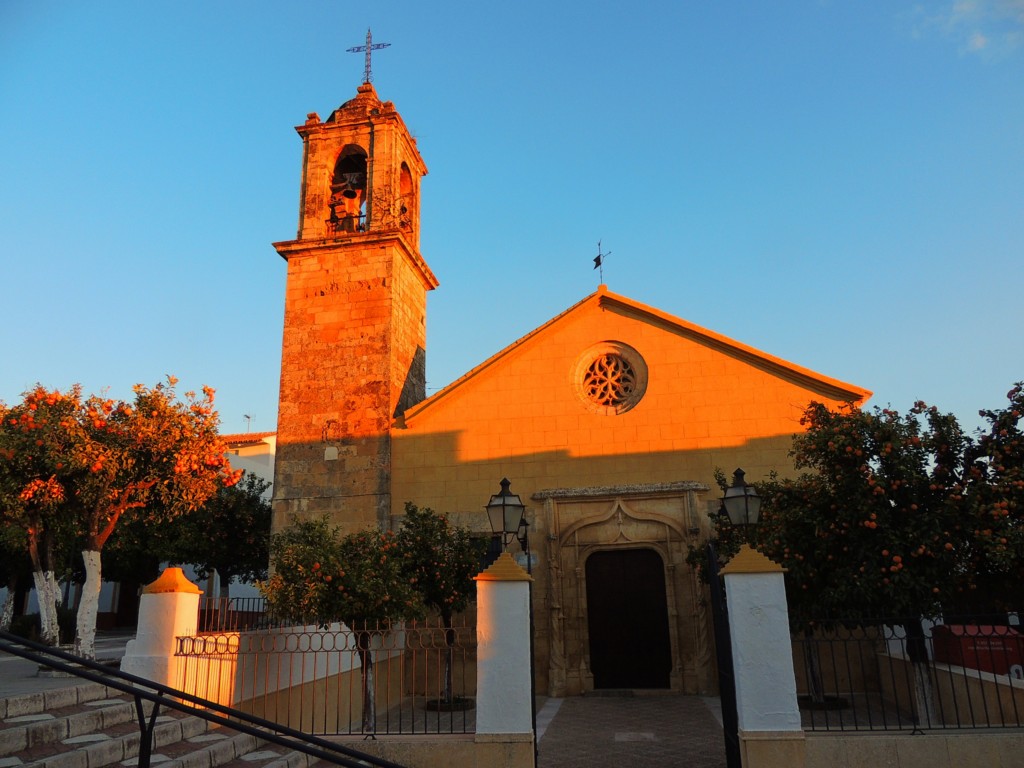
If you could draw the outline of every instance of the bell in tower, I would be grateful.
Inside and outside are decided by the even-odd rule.
[[[414,249],[418,248],[419,184],[427,170],[400,116],[391,102],[381,102],[371,84],[365,83],[359,87],[357,96],[334,111],[323,123],[314,112],[297,130],[305,143],[302,201],[298,239],[324,238],[370,232],[401,231]]]
[[[427,171],[414,140],[392,102],[382,102],[368,81],[357,88],[357,94],[323,121],[313,112],[297,130],[304,144],[297,239],[275,243],[278,253],[288,262],[273,507],[275,529],[284,526],[292,516],[307,518],[325,516],[346,530],[388,525],[391,506],[391,433],[405,409],[425,398],[426,293],[439,284],[419,252],[419,183]]]

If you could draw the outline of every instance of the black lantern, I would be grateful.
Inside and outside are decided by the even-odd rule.
[[[759,519],[761,499],[752,485],[746,483],[744,479],[745,472],[739,468],[734,471],[732,485],[726,490],[722,499],[722,507],[734,526],[744,526],[756,524]]]
[[[507,478],[503,478],[500,484],[502,489],[498,494],[492,495],[486,507],[491,528],[495,536],[501,536],[502,551],[506,550],[514,537],[522,542],[525,538],[526,534],[525,506],[518,495],[510,492],[510,482]]]

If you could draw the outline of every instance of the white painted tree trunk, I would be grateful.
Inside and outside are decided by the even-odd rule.
[[[82,589],[76,620],[76,634],[74,648],[74,653],[85,658],[95,659],[95,639],[99,597],[101,588],[101,559],[100,552],[95,550],[84,550],[82,553],[86,576]]]
[[[219,597],[223,602],[223,606],[227,607],[230,594],[230,586],[231,578],[229,577],[225,578],[219,571],[216,571],[219,584]]]
[[[57,590],[53,571],[46,572],[33,570],[33,580],[37,595],[40,615],[40,628],[41,642],[47,645],[57,645],[59,641],[59,627],[57,617]]]
[[[9,584],[7,594],[1,611],[0,609],[0,631],[9,632],[13,617],[16,590],[14,584]]]
[[[62,590],[56,580],[54,571],[48,570],[45,575],[50,589],[54,596],[54,604],[55,608],[60,608],[64,602]]]
[[[914,692],[915,698],[915,712],[917,716],[917,725],[921,728],[928,728],[935,727],[937,720],[934,702],[934,696],[932,682],[929,668],[926,663],[914,662],[913,666],[915,686]]]

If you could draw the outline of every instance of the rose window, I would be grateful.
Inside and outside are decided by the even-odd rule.
[[[618,354],[603,354],[593,361],[584,372],[583,385],[586,396],[598,405],[609,407],[618,407],[627,402],[636,388],[637,380],[636,374],[628,361]]]
[[[646,364],[639,352],[630,346],[618,341],[605,341],[590,347],[577,358],[574,375],[574,386],[580,400],[588,410],[607,415],[618,415],[633,408],[642,398],[646,390],[648,373]]]

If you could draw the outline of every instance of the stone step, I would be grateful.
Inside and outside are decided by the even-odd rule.
[[[131,768],[137,766],[140,737],[134,701],[131,697],[100,685],[90,684],[0,700],[0,768]],[[306,768],[319,761],[250,736],[211,724],[200,718],[162,707],[155,724],[151,764],[155,768]],[[147,701],[143,706],[147,717],[153,709]]]
[[[140,730],[134,719],[117,724],[97,732],[30,747],[19,755],[22,759],[22,764],[36,768],[96,768],[122,762],[137,756],[140,740]],[[158,715],[153,733],[154,739],[153,752],[185,739],[200,735],[208,730],[206,721],[174,712]]]
[[[87,683],[81,685],[27,694],[22,694],[0,699],[0,721],[20,716],[45,713],[90,702],[119,696],[120,692],[97,683]]]
[[[14,754],[39,745],[56,742],[75,737],[96,733],[126,722],[133,722],[137,716],[134,702],[126,697],[99,699],[82,704],[56,709],[43,713],[23,715],[9,718],[0,723],[0,756]],[[144,705],[144,712],[149,713],[152,705]]]

